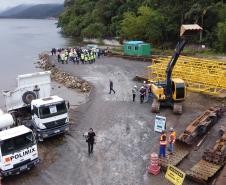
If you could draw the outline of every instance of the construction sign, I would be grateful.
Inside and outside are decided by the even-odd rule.
[[[165,175],[166,180],[167,179],[175,185],[182,185],[185,178],[186,174],[177,168],[171,165],[169,165],[167,171]]]
[[[155,119],[155,123],[154,130],[158,132],[161,132],[166,129],[166,117],[156,115]]]

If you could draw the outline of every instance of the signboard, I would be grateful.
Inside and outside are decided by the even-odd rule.
[[[51,115],[52,114],[53,114],[57,112],[57,109],[55,105],[49,107]]]
[[[165,175],[166,180],[167,179],[175,185],[182,185],[185,178],[186,174],[177,168],[171,165],[169,165],[167,171]]]
[[[166,117],[156,115],[155,120],[155,125],[154,130],[158,132],[161,132],[166,129]]]

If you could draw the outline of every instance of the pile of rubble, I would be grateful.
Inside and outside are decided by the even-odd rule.
[[[42,68],[40,69],[51,71],[51,78],[57,82],[61,84],[62,84],[68,88],[74,89],[78,89],[82,92],[85,93],[90,92],[91,88],[90,84],[86,81],[78,78],[78,77],[73,76],[60,70],[53,64],[49,61],[49,55],[45,53],[43,53],[39,55],[39,60],[37,63],[39,68]]]

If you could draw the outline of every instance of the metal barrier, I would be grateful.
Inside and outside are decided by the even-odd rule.
[[[173,73],[173,78],[180,78],[184,80],[188,86],[188,90],[204,93],[212,95],[219,95],[226,92],[226,61],[213,60],[207,59],[197,58],[184,56],[180,56],[174,68]],[[154,82],[166,80],[165,72],[167,65],[171,58],[172,57],[161,57],[152,60],[152,65],[148,67],[148,76],[149,80]]]

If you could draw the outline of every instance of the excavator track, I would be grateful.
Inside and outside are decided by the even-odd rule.
[[[183,108],[182,103],[176,103],[176,101],[173,105],[173,112],[176,114],[182,114],[182,110],[183,112],[182,108],[182,106]]]
[[[151,112],[156,113],[158,113],[160,110],[160,102],[155,98],[154,97],[153,102],[151,108]]]

